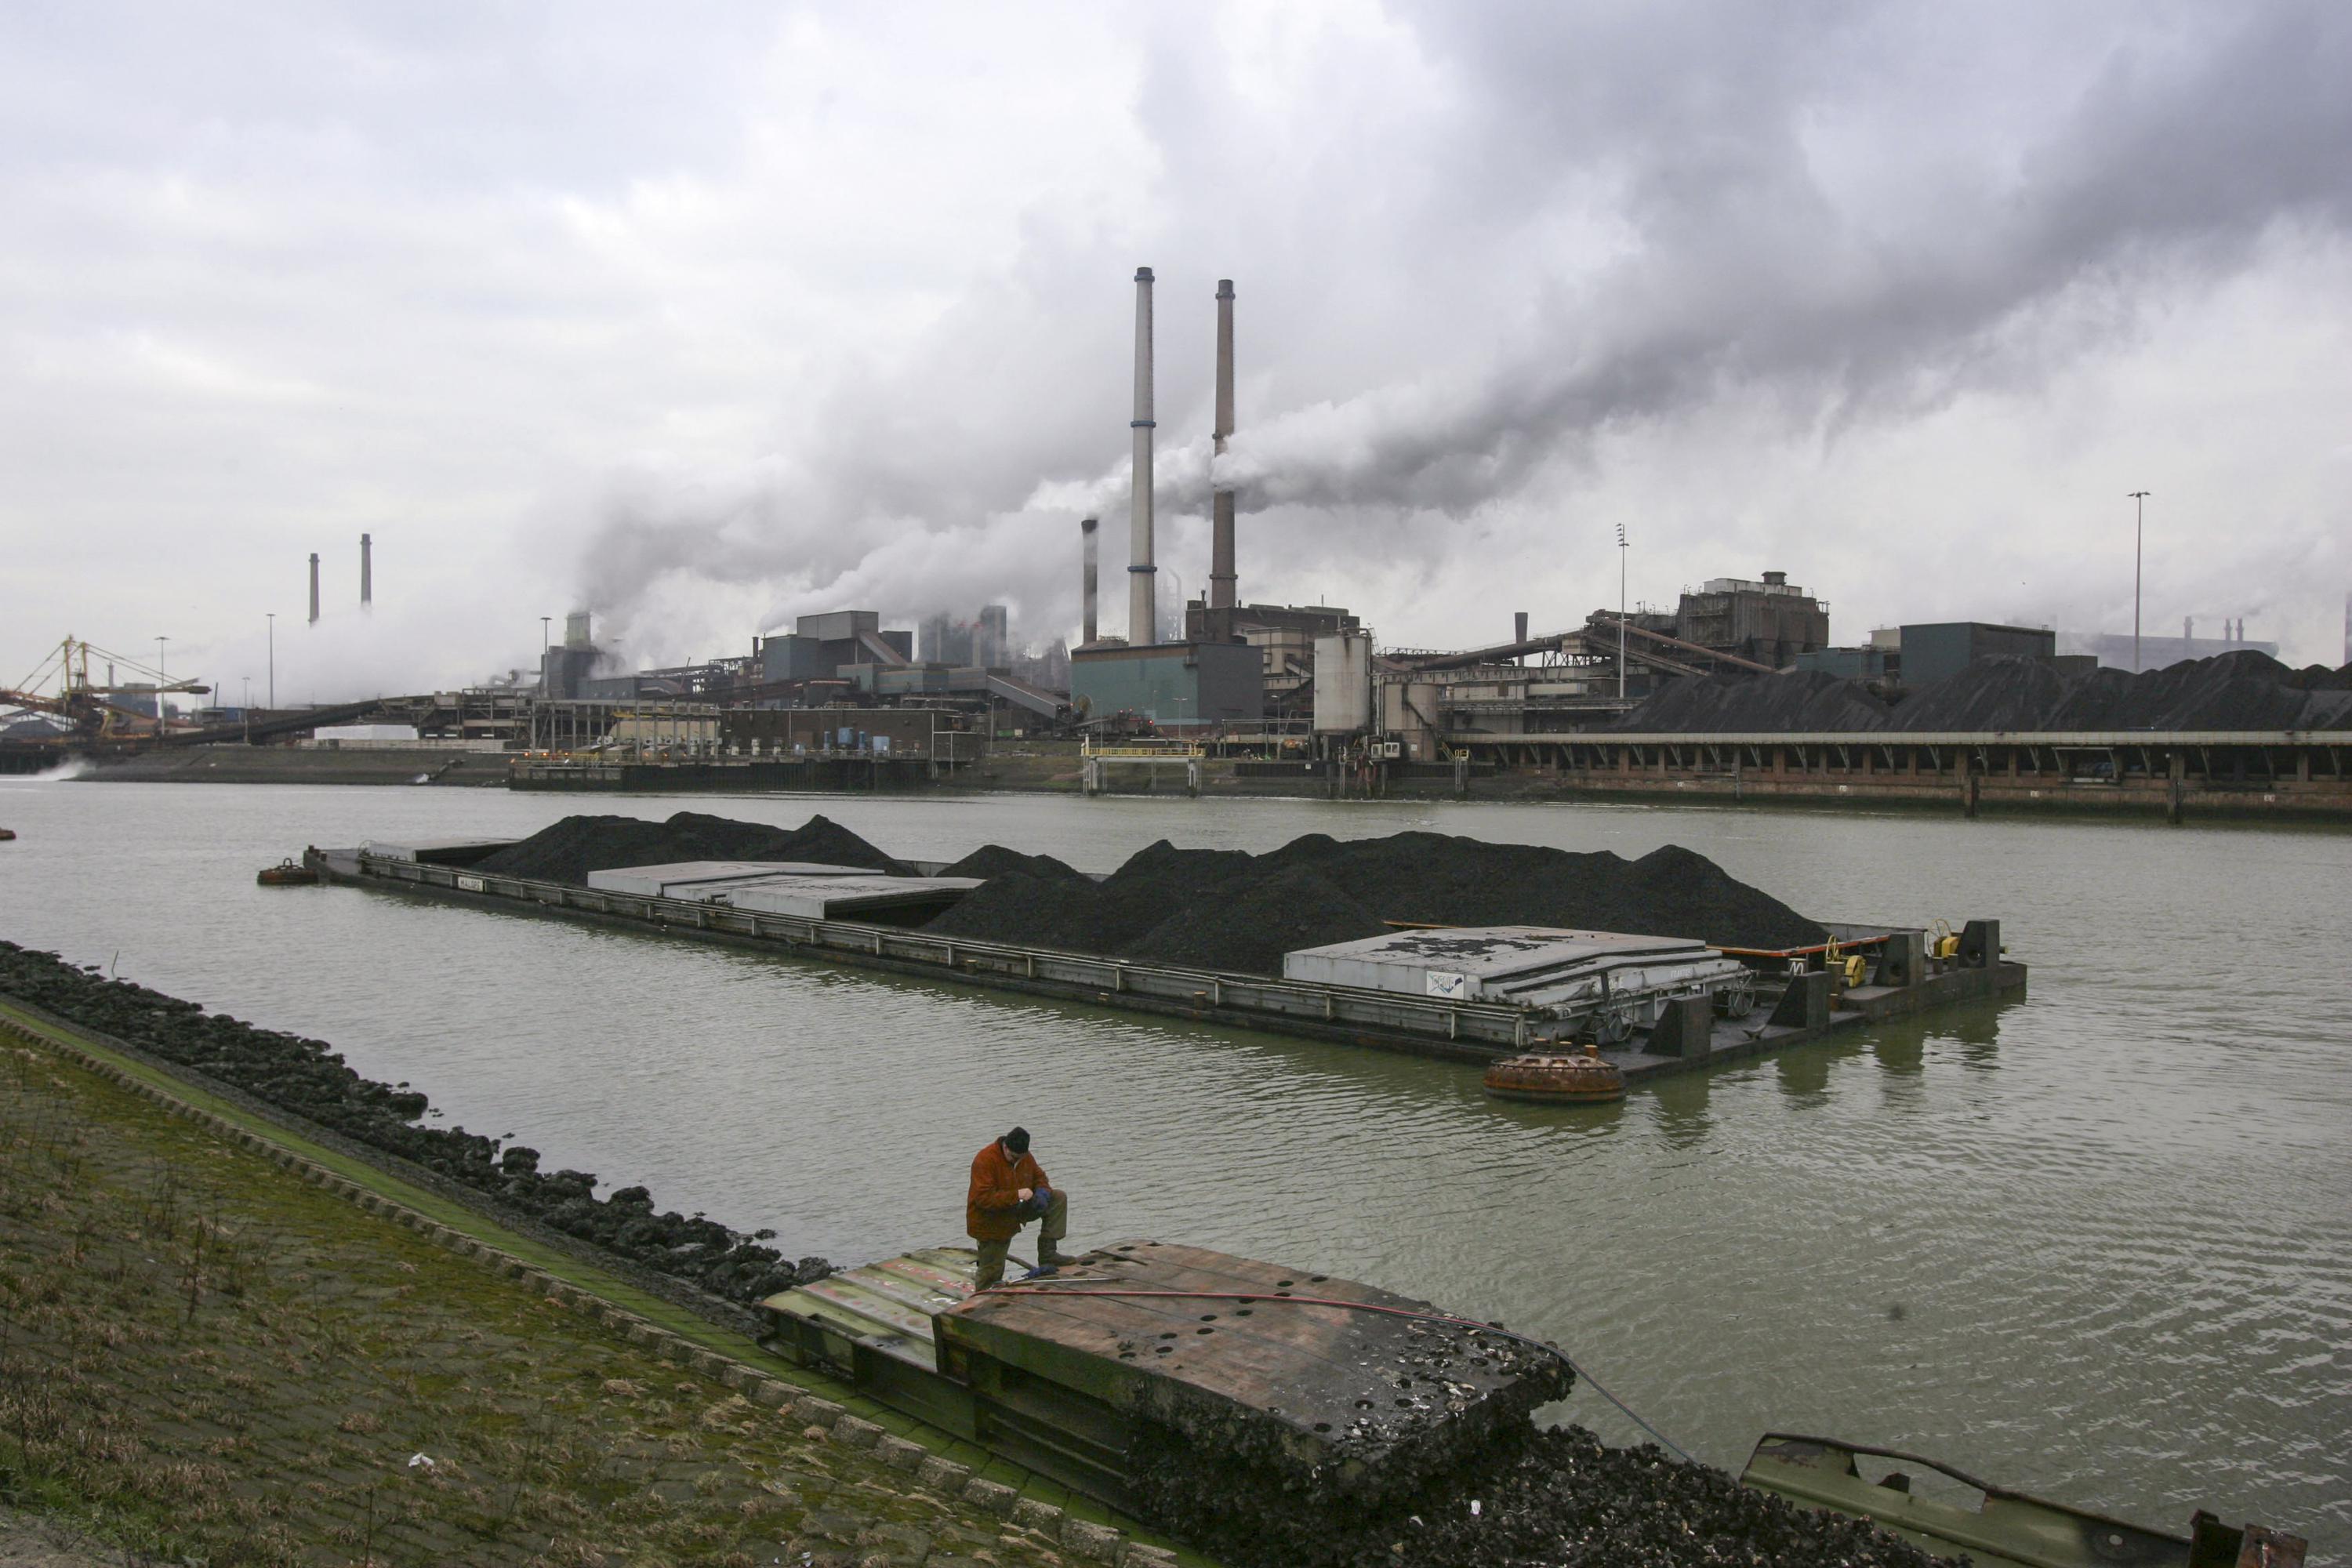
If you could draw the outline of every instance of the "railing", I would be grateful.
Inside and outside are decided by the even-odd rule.
[[[980,984],[1038,982],[1092,992],[1108,1003],[1126,995],[1322,1026],[1353,1026],[1439,1041],[1522,1049],[1530,1044],[1528,1012],[1496,1003],[1429,1001],[1377,990],[1165,966],[1074,952],[925,934],[919,931],[754,911],[725,905],[582,888],[543,880],[499,876],[361,853],[357,858],[362,878],[429,886],[541,908],[580,911],[767,941],[815,956],[917,966]]]
[[[1141,740],[1112,743],[1097,743],[1090,739],[1082,742],[1082,757],[1105,758],[1182,760],[1204,756],[1205,747],[1197,742]]]

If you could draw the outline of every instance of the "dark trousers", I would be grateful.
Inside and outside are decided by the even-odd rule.
[[[1066,1236],[1066,1194],[1060,1189],[1046,1189],[1035,1194],[1031,1201],[1013,1211],[1024,1226],[1032,1218],[1042,1218],[1037,1237],[1041,1246],[1058,1241]],[[1002,1281],[1011,1242],[1010,1238],[995,1240],[977,1239],[978,1264],[974,1289],[988,1289]]]

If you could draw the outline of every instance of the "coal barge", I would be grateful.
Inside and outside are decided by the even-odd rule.
[[[2027,967],[2003,954],[1998,921],[1968,921],[1958,931],[1828,922],[1825,940],[1790,949],[1714,948],[1696,942],[1611,932],[1520,928],[1415,929],[1286,953],[1281,978],[949,934],[923,928],[982,879],[940,876],[942,865],[902,862],[894,875],[855,867],[770,862],[656,864],[592,873],[593,886],[494,872],[485,865],[510,841],[481,840],[307,850],[303,861],[331,883],[736,946],[785,956],[1480,1065],[1591,1044],[1627,1084],[1757,1057],[1823,1037],[1963,1003],[2015,996],[2026,988]]]

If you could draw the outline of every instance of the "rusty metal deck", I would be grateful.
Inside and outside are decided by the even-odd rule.
[[[1095,1250],[1055,1277],[971,1298],[940,1315],[937,1330],[943,1370],[974,1384],[1039,1392],[1040,1384],[1135,1422],[1149,1422],[1202,1443],[1227,1444],[1262,1462],[1294,1463],[1339,1484],[1379,1485],[1391,1466],[1415,1468],[1414,1453],[1525,1415],[1568,1387],[1564,1364],[1483,1328],[1461,1326],[1427,1303],[1363,1284],[1196,1247],[1138,1239]],[[1364,1303],[1377,1311],[1318,1302]]]

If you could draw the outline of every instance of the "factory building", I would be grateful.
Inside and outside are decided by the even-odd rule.
[[[1900,674],[1906,687],[1915,689],[1958,672],[1974,664],[2002,657],[2050,660],[2055,656],[2055,635],[2052,630],[1985,623],[1948,623],[1906,624],[1900,627],[1897,647]]]
[[[566,617],[563,641],[543,651],[540,688],[540,696],[555,700],[576,700],[588,695],[586,688],[604,653],[593,642],[591,612],[582,610],[570,613]]]
[[[865,663],[901,666],[914,658],[914,634],[905,630],[883,631],[877,612],[845,610],[799,616],[791,634],[765,638],[761,647],[763,680],[772,683],[844,679],[843,672],[847,666]]]
[[[1707,581],[1697,594],[1685,592],[1681,597],[1672,635],[1696,646],[1777,668],[1790,668],[1801,654],[1829,646],[1828,606],[1788,582],[1785,572],[1767,571],[1759,582],[1725,577]]]
[[[1245,643],[1185,643],[1076,649],[1069,654],[1073,700],[1089,723],[1126,717],[1164,728],[1256,727],[1263,712],[1262,655]]]
[[[1255,604],[1233,606],[1228,612],[1234,637],[1258,650],[1261,660],[1264,717],[1269,721],[1307,718],[1312,710],[1316,650],[1319,639],[1361,630],[1360,617],[1342,607],[1324,605],[1284,605]],[[1192,642],[1213,640],[1208,632],[1216,607],[1198,598],[1186,602],[1185,641]]]

